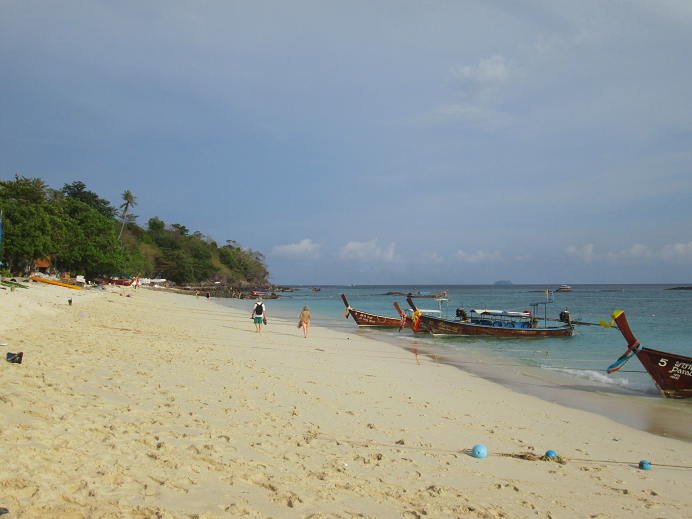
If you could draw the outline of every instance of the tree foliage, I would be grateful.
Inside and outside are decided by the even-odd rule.
[[[148,220],[146,230],[135,223],[137,216],[128,212],[138,199],[127,189],[123,194],[122,212],[116,217],[117,210],[107,201],[88,189],[80,180],[66,185],[60,190],[51,189],[39,178],[32,179],[16,176],[14,180],[0,181],[0,208],[3,212],[2,239],[0,243],[0,255],[9,269],[14,271],[29,270],[36,260],[49,258],[55,268],[92,277],[118,275],[138,275],[163,277],[182,284],[215,280],[242,280],[255,283],[265,281],[269,274],[262,254],[242,247],[230,239],[222,248],[209,236],[197,231],[191,234],[187,227],[178,223],[168,226],[156,216]]]

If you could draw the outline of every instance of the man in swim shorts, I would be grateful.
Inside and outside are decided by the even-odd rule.
[[[260,333],[263,320],[266,316],[266,309],[263,303],[261,298],[258,298],[256,303],[253,309],[252,317],[254,321],[256,328],[256,333]]]

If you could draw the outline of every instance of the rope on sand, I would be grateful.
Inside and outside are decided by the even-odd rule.
[[[332,435],[317,431],[309,431],[303,434],[304,441],[307,444],[314,440],[323,440],[332,441],[338,445],[345,444],[362,447],[378,446],[400,450],[404,449],[431,452],[461,453],[470,455],[473,449],[469,448],[461,449],[450,449],[436,448],[429,446],[406,445],[406,441],[402,439],[392,443],[385,443],[378,441],[365,439],[357,440],[339,439]],[[555,462],[565,466],[569,462],[595,463],[625,465],[639,465],[639,462],[608,460],[598,460],[578,458],[570,458],[558,455],[554,456],[542,455],[537,454],[531,451],[524,451],[517,453],[487,453],[491,455],[529,461]],[[660,467],[685,469],[690,470],[692,466],[656,463],[652,463],[649,465]]]

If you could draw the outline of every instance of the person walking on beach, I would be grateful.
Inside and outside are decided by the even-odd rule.
[[[196,298],[199,299],[199,294],[200,296],[199,290],[196,290]]]
[[[261,328],[263,321],[266,317],[266,309],[263,303],[261,298],[258,298],[256,303],[253,309],[252,317],[253,317],[256,328],[256,333],[261,333]]]
[[[311,315],[309,311],[309,307],[306,305],[300,315],[299,320],[302,325],[304,333],[305,338],[307,338],[308,332],[309,323],[311,318]]]
[[[209,300],[210,298],[210,293],[208,292],[206,292],[206,299]]]

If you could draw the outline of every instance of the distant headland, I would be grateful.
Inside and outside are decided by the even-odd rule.
[[[499,280],[494,283],[494,285],[513,285],[513,283],[509,280]]]

